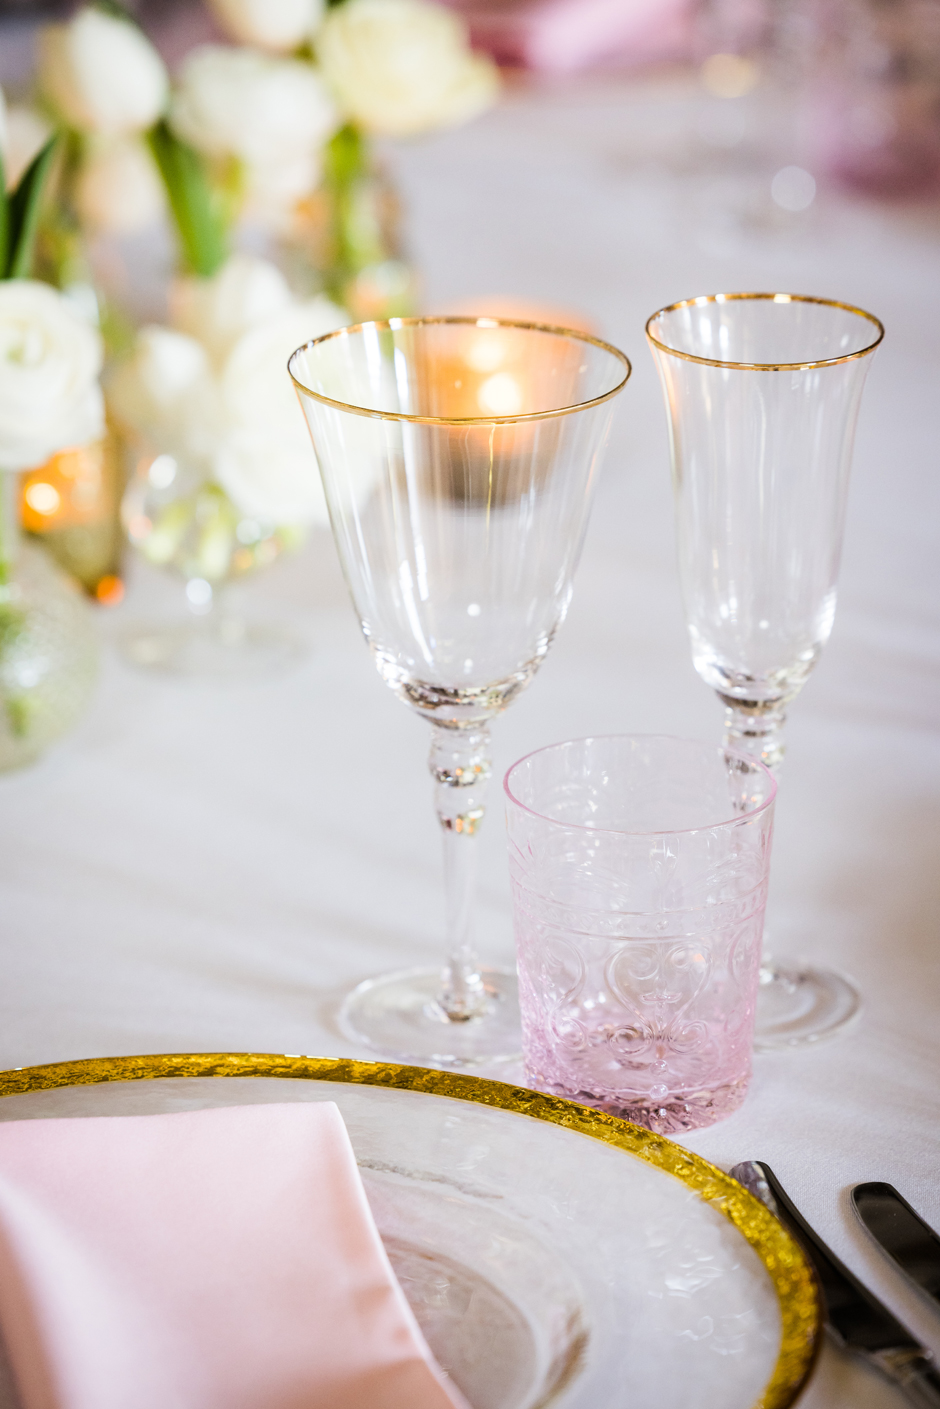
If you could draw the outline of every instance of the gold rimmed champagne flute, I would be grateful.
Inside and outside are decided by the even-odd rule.
[[[471,929],[476,849],[490,767],[489,723],[530,682],[566,612],[615,397],[629,379],[630,363],[615,347],[576,331],[489,318],[403,318],[362,324],[316,339],[294,353],[289,365],[313,438],[339,556],[364,635],[385,683],[433,726],[430,764],[443,834],[448,943],[443,969],[418,967],[367,980],[348,996],[339,1015],[345,1034],[385,1054],[425,1062],[465,1064],[507,1059],[520,1051],[519,1017],[515,973],[478,966]]]
[[[695,668],[725,704],[727,745],[750,752],[776,772],[783,760],[785,710],[804,685],[832,629],[854,432],[865,378],[884,331],[880,320],[859,309],[828,299],[777,293],[743,293],[699,297],[674,304],[653,314],[645,328],[663,386],[669,421],[682,591]],[[764,956],[757,1016],[757,1046],[796,1046],[834,1033],[858,1012],[860,997],[844,977],[828,970],[779,966]]]

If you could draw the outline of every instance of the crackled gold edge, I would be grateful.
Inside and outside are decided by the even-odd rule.
[[[292,1078],[412,1090],[502,1109],[567,1128],[627,1152],[676,1177],[732,1222],[761,1260],[774,1286],[781,1316],[781,1344],[772,1377],[753,1409],[786,1409],[795,1402],[813,1367],[820,1342],[822,1312],[815,1276],[803,1252],[781,1223],[738,1182],[694,1153],[649,1130],[576,1103],[528,1089],[452,1071],[346,1059],[255,1053],[196,1053],[97,1058],[0,1071],[0,1097],[61,1087],[180,1077],[247,1077]]]

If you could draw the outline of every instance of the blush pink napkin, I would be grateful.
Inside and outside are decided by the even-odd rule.
[[[434,1362],[392,1272],[371,1216],[344,1124],[332,1102],[237,1107],[155,1116],[20,1121],[0,1124],[0,1325],[25,1409],[456,1409],[469,1409]]]

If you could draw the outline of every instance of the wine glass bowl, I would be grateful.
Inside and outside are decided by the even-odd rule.
[[[490,773],[488,723],[530,682],[566,613],[615,396],[630,375],[628,359],[609,344],[573,331],[485,318],[432,318],[361,324],[315,340],[294,353],[289,366],[313,437],[339,557],[362,629],[383,680],[433,726],[431,765],[444,844],[450,954],[445,968],[370,979],[348,998],[340,1016],[346,1033],[390,1055],[442,1062],[488,1061],[517,1054],[519,1037],[514,975],[479,971],[469,933],[475,837],[484,814],[484,789]]]

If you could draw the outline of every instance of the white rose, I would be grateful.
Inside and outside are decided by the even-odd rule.
[[[181,68],[178,90],[171,105],[170,122],[178,136],[205,154],[214,157],[235,156],[252,168],[279,163],[318,149],[339,124],[336,107],[320,77],[310,64],[297,60],[277,58],[251,50],[216,46],[203,46],[192,51]]]
[[[158,220],[165,207],[163,186],[152,157],[142,141],[134,137],[102,140],[91,147],[82,162],[75,186],[75,202],[80,221],[90,229],[117,234],[127,234],[144,229]]]
[[[171,320],[175,328],[199,340],[216,363],[224,361],[234,344],[245,332],[289,307],[293,299],[285,279],[276,266],[260,258],[237,253],[230,258],[218,273],[209,278],[186,277],[174,280],[170,292]]]
[[[53,131],[52,124],[43,116],[32,108],[21,106],[11,106],[6,110],[5,137],[0,139],[8,190],[14,188],[33,159],[50,138]]]
[[[321,21],[324,9],[324,0],[209,0],[211,10],[224,31],[240,43],[279,53],[288,53],[313,36]]]
[[[38,79],[40,90],[68,125],[84,132],[113,135],[142,131],[152,126],[165,107],[168,90],[167,70],[153,45],[133,23],[112,17],[96,9],[83,9],[67,24],[49,25],[40,30],[38,44]]]
[[[217,430],[217,396],[206,351],[195,339],[161,326],[152,325],[140,329],[132,354],[118,368],[108,384],[108,403],[113,413],[119,420],[149,441],[156,449],[177,455],[191,463],[202,460],[209,452]]]
[[[220,378],[220,396],[224,433],[215,458],[215,476],[241,511],[271,524],[327,523],[328,518],[315,456],[286,366],[288,358],[299,345],[349,322],[343,311],[323,297],[286,309],[282,314],[247,333],[233,349]]]
[[[101,437],[104,431],[103,404],[98,378],[102,362],[102,342],[97,330],[80,317],[60,292],[40,282],[16,279],[0,281],[0,468],[17,471],[39,465],[57,451]]]
[[[499,89],[498,73],[491,61],[469,51],[466,25],[457,15],[425,0],[346,0],[328,11],[318,37],[317,50],[323,74],[345,112],[369,132],[380,135],[407,136],[468,120],[492,104]]]

